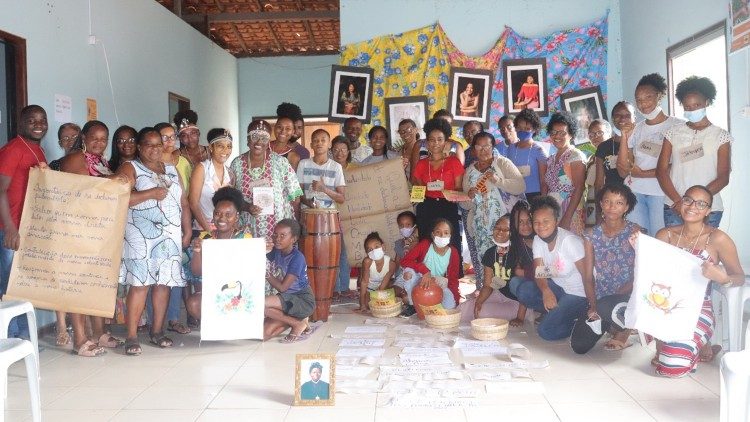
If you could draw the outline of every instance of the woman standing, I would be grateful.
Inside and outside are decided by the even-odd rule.
[[[85,124],[76,143],[72,148],[72,152],[62,160],[60,170],[65,172],[87,176],[102,177],[112,177],[112,172],[109,167],[109,163],[103,156],[108,144],[108,127],[103,123],[93,119]],[[93,357],[105,354],[104,348],[115,348],[122,345],[124,341],[113,336],[106,331],[104,318],[71,313],[71,320],[73,327],[73,349],[78,356]],[[92,337],[96,339],[96,343],[90,340],[86,334],[86,317],[91,318]]]
[[[297,105],[285,102],[280,104],[277,108],[277,121],[274,127],[274,132],[275,140],[271,142],[271,150],[288,159],[295,171],[300,160],[310,158],[310,151],[302,145],[304,130],[304,124],[301,110]],[[299,122],[302,122],[300,127]]]
[[[702,275],[718,284],[740,286],[744,283],[745,275],[739,261],[736,247],[732,239],[724,232],[709,225],[708,220],[711,213],[713,198],[711,190],[704,186],[697,185],[687,189],[684,195],[678,203],[682,225],[664,228],[657,233],[656,238],[686,251],[704,260],[702,267]],[[668,377],[680,377],[688,374],[695,370],[699,361],[711,361],[717,351],[710,348],[710,340],[713,333],[714,319],[709,285],[695,330],[693,338],[677,342],[665,343],[657,340],[657,354],[652,362],[656,367],[656,374]]]
[[[636,196],[637,203],[633,211],[627,218],[646,230],[651,237],[664,226],[664,193],[656,177],[656,169],[665,133],[674,125],[682,123],[682,120],[667,116],[659,105],[667,90],[666,81],[660,74],[654,73],[643,76],[638,83],[635,92],[636,105],[640,113],[645,119],[634,126],[626,123],[622,126],[622,141],[619,149],[617,167],[620,174]]]
[[[299,205],[299,199],[302,195],[302,190],[294,170],[287,160],[270,150],[269,146],[271,125],[264,120],[255,120],[248,125],[247,143],[249,150],[232,161],[230,169],[234,176],[234,186],[242,193],[246,203],[242,211],[242,225],[249,225],[254,237],[264,237],[271,236],[277,221],[287,218],[293,218]],[[253,202],[257,199],[273,203],[273,213],[262,213],[262,209]],[[255,197],[262,194],[262,199]]]
[[[675,125],[665,133],[656,171],[658,182],[665,194],[664,221],[667,226],[680,225],[682,221],[678,213],[680,199],[688,187],[695,185],[705,185],[713,195],[712,207],[707,223],[713,227],[718,227],[723,213],[723,204],[720,192],[728,184],[731,170],[731,145],[733,138],[728,132],[712,124],[706,116],[706,108],[711,105],[716,95],[716,88],[708,78],[692,76],[680,82],[677,86],[675,94],[685,111],[686,123]]]
[[[548,158],[543,194],[553,197],[560,205],[562,214],[559,223],[560,227],[579,235],[583,232],[584,225],[585,167],[586,158],[583,152],[574,147],[570,142],[576,136],[578,129],[577,121],[570,113],[564,112],[553,113],[548,123],[547,129],[553,144],[557,149],[556,154]]]
[[[231,134],[224,129],[212,129],[208,134],[210,159],[202,162],[194,168],[190,180],[190,187],[188,197],[191,211],[194,217],[193,230],[204,231],[213,231],[213,224],[212,220],[214,206],[212,200],[215,192],[222,187],[234,185],[232,175],[226,163],[231,153],[233,140]]]
[[[518,200],[525,190],[524,178],[512,162],[506,157],[493,157],[495,139],[490,133],[480,132],[472,139],[472,148],[476,153],[478,158],[476,162],[469,166],[464,176],[462,190],[467,193],[471,201],[461,202],[461,207],[468,211],[466,231],[473,241],[469,243],[469,249],[472,261],[477,277],[477,289],[480,289],[484,278],[484,267],[481,263],[481,258],[484,254],[493,244],[493,224],[502,216],[508,214]]]
[[[540,195],[545,185],[544,177],[546,173],[548,156],[544,149],[532,138],[540,133],[541,121],[537,113],[529,109],[523,109],[511,123],[511,127],[515,127],[514,136],[518,137],[518,142],[512,144],[507,147],[507,156],[515,165],[524,178],[526,199],[530,200]],[[501,127],[507,126],[504,122]]]
[[[348,255],[345,247],[341,247],[339,270],[333,296],[335,300],[342,297],[352,298],[356,296],[356,290],[350,290],[350,282],[351,268],[348,262]],[[333,138],[331,145],[331,153],[333,160],[340,164],[344,171],[358,166],[351,162],[350,144],[345,136],[341,135]],[[342,246],[344,241],[342,233]]]
[[[180,155],[186,159],[177,163],[178,171],[183,180],[189,179],[193,169],[196,164],[206,160],[209,156],[207,147],[200,144],[200,130],[197,125],[198,116],[193,110],[187,110],[176,113],[174,117],[174,124],[178,128],[177,135],[180,141],[180,145],[179,149]],[[164,128],[157,129],[160,133]],[[161,136],[169,136],[164,134]]]
[[[62,158],[49,162],[49,169],[60,171],[60,166],[63,158],[72,151],[72,148],[75,143],[81,128],[76,123],[64,123],[59,128],[57,133],[59,146],[62,148],[64,153]]]
[[[453,155],[446,154],[445,149],[446,143],[450,138],[452,130],[450,124],[442,118],[434,118],[425,123],[424,130],[427,135],[428,158],[420,159],[412,173],[412,185],[426,186],[426,195],[424,201],[416,206],[417,226],[421,239],[429,239],[433,222],[438,218],[444,218],[451,224],[451,243],[457,250],[461,250],[461,239],[459,231],[459,222],[458,207],[456,203],[447,201],[442,190],[460,190],[463,185],[464,168],[460,161]]]
[[[109,161],[109,165],[112,170],[115,171],[119,168],[122,163],[135,159],[137,153],[136,146],[136,137],[137,133],[135,129],[130,126],[124,125],[116,129],[113,136],[113,147]]]
[[[120,284],[128,286],[126,321],[127,328],[126,355],[140,355],[142,350],[137,337],[137,324],[144,309],[148,291],[152,290],[154,316],[149,342],[163,348],[172,346],[172,340],[164,335],[164,323],[171,287],[184,287],[185,281],[182,271],[182,249],[188,246],[191,238],[190,219],[189,207],[176,168],[163,162],[162,157],[164,147],[161,135],[153,127],[145,127],[137,135],[139,159],[123,164],[117,174],[127,177],[133,189],[131,193],[125,235],[125,243],[120,273]]]
[[[398,133],[401,139],[402,143],[399,149],[401,153],[402,158],[408,161],[409,165],[407,169],[407,180],[410,179],[411,172],[415,164],[412,160],[412,153],[416,145],[419,145],[419,131],[415,122],[410,119],[405,119],[400,121],[398,128]]]
[[[391,150],[391,142],[387,130],[382,126],[377,125],[372,127],[368,133],[368,138],[370,145],[373,150],[372,154],[362,161],[361,165],[371,164],[390,159],[400,158],[399,154]]]

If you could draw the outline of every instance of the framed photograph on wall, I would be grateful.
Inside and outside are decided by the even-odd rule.
[[[414,121],[416,125],[419,139],[424,139],[425,135],[422,129],[427,119],[427,96],[411,96],[407,97],[391,97],[385,98],[385,105],[386,121],[392,146],[396,150],[400,150],[403,144],[403,140],[398,132],[400,122],[406,119],[410,119]]]
[[[333,406],[335,403],[335,356],[332,354],[296,354],[295,377],[296,381],[295,383],[294,406]]]
[[[601,118],[607,119],[607,116],[601,91],[600,86],[595,86],[561,94],[560,99],[562,108],[572,114],[578,122],[579,126],[578,134],[574,140],[575,145],[582,144],[588,142],[588,128],[590,124],[594,119]]]
[[[333,65],[331,73],[331,84],[329,102],[329,112],[328,117],[329,121],[343,123],[347,118],[354,117],[359,119],[364,123],[370,123],[374,72],[372,68],[362,67],[349,67]]]
[[[459,68],[451,68],[448,106],[448,110],[454,115],[453,124],[457,126],[461,126],[469,121],[475,120],[483,123],[485,127],[489,127],[490,117],[489,103],[491,95],[492,83],[492,70]]]
[[[548,92],[546,58],[535,58],[533,59],[515,59],[503,61],[503,72],[505,84],[505,109],[507,114],[515,114],[526,108],[534,110],[539,116],[547,116],[549,112],[547,101],[547,90]]]

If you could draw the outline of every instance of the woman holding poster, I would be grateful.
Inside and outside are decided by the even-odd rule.
[[[683,224],[662,229],[657,233],[656,238],[691,253],[704,260],[702,267],[703,276],[717,283],[739,286],[743,284],[745,276],[740,264],[736,247],[732,239],[724,232],[707,224],[712,209],[713,195],[705,186],[697,185],[689,188],[679,202],[679,209]],[[713,333],[714,320],[709,285],[695,330],[693,338],[675,342],[666,343],[657,340],[657,353],[651,363],[656,366],[656,374],[668,377],[681,377],[696,369],[698,362],[710,362],[721,348],[717,346],[711,347],[710,340]],[[653,301],[657,304],[665,302],[661,299]],[[657,293],[661,297],[669,293]]]
[[[164,323],[171,287],[185,287],[185,281],[182,270],[182,250],[189,245],[191,237],[191,216],[188,203],[176,167],[162,163],[163,140],[159,132],[151,126],[141,129],[137,136],[138,159],[124,163],[118,170],[118,174],[127,178],[133,188],[130,197],[119,283],[129,287],[126,301],[127,311],[125,316],[127,329],[126,355],[140,355],[142,351],[137,335],[138,322],[145,307],[147,293],[151,290],[154,310],[153,323],[150,334],[150,343],[162,348],[171,347],[173,342],[164,333]]]

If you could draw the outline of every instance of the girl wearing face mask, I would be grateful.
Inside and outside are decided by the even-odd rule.
[[[680,119],[666,115],[659,104],[666,94],[667,86],[665,79],[656,72],[642,77],[638,83],[635,92],[636,107],[644,119],[636,124],[626,123],[621,125],[622,137],[619,147],[617,162],[617,171],[636,196],[637,204],[627,218],[646,230],[651,237],[664,226],[664,194],[656,177],[656,167],[665,133],[673,126],[684,123]]]
[[[461,258],[460,254],[456,248],[450,244],[452,225],[449,221],[443,218],[439,218],[433,221],[433,229],[430,233],[430,239],[423,239],[399,262],[404,271],[394,284],[396,295],[402,298],[407,305],[402,314],[409,317],[415,312],[411,298],[412,289],[427,288],[433,283],[437,283],[443,289],[443,297],[442,304],[445,309],[454,309],[459,301],[458,281]]]
[[[467,322],[475,318],[490,317],[511,320],[517,317],[519,307],[518,303],[508,290],[508,283],[513,274],[513,265],[509,262],[511,241],[510,236],[510,214],[505,214],[495,222],[492,234],[492,240],[493,246],[486,250],[482,259],[484,283],[479,292],[478,297],[469,299],[460,305],[462,321]]]
[[[523,109],[515,118],[513,122],[518,142],[512,144],[508,147],[506,156],[516,165],[524,179],[526,188],[525,193],[527,199],[530,200],[539,195],[545,183],[544,176],[546,172],[548,155],[542,147],[532,139],[538,134],[541,127],[541,121],[537,113],[530,109]]]
[[[367,256],[362,263],[362,274],[360,282],[360,306],[359,311],[369,311],[369,291],[384,290],[390,287],[397,266],[395,261],[384,253],[383,243],[384,243],[377,232],[372,232],[365,238],[364,245]]]
[[[714,196],[711,211],[708,217],[707,224],[713,227],[718,227],[723,213],[723,205],[720,191],[728,184],[731,170],[731,145],[733,138],[728,132],[712,124],[706,116],[706,108],[711,105],[716,95],[716,88],[709,78],[692,76],[678,83],[675,94],[685,111],[686,123],[673,126],[664,136],[664,141],[657,165],[656,176],[661,187],[665,194],[664,219],[666,226],[680,225],[683,221],[679,214],[681,198],[689,187],[696,185],[705,185]]]

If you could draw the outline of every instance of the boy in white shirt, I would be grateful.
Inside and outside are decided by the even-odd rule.
[[[341,165],[329,157],[328,153],[330,148],[330,134],[322,129],[318,129],[311,135],[311,146],[313,150],[313,157],[309,159],[304,159],[299,162],[297,169],[297,176],[303,189],[302,208],[335,208],[335,203],[344,204],[345,196],[345,183],[343,171]]]

